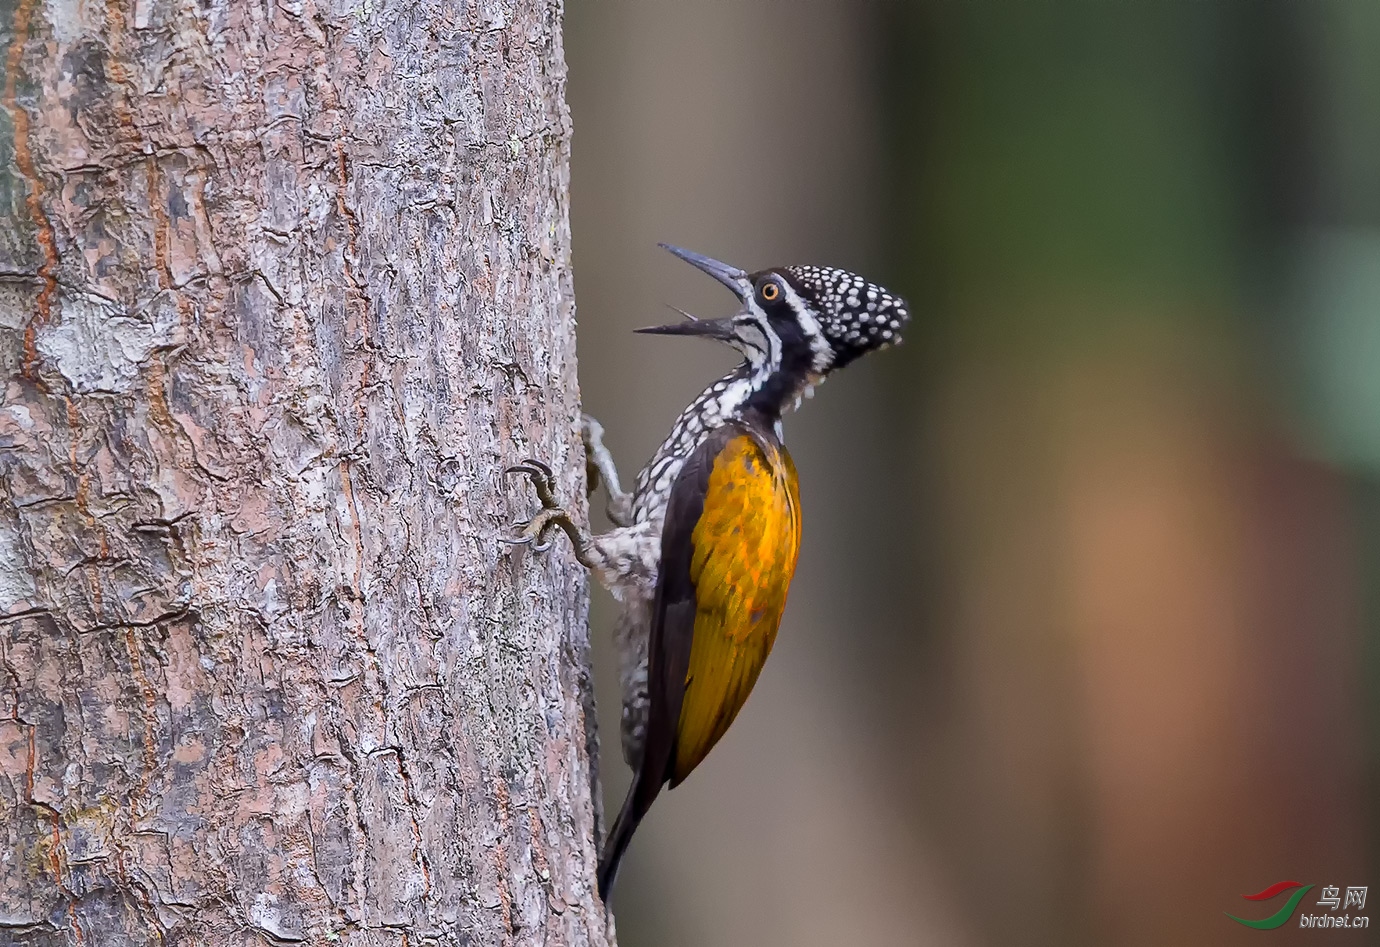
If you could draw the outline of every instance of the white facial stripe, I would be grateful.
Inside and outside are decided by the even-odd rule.
[[[782,279],[782,285],[787,297],[787,301],[796,314],[799,323],[810,344],[812,355],[811,363],[812,371],[816,374],[824,374],[833,362],[834,354],[830,345],[811,309],[788,282]]]
[[[759,327],[767,344],[767,366],[772,373],[780,369],[782,358],[782,346],[780,338],[776,332],[771,326],[767,316],[754,306],[754,315],[758,322]]]
[[[739,348],[752,365],[755,374],[768,375],[779,369],[781,362],[781,343],[765,314],[751,300],[741,321],[735,327]]]

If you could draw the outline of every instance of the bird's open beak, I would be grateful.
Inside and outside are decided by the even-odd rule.
[[[743,302],[750,296],[752,289],[747,273],[740,269],[686,249],[661,242],[660,246],[709,275],[731,290]],[[709,320],[700,320],[684,312],[687,318],[684,322],[635,330],[639,333],[704,337],[729,342],[734,336],[732,318]]]

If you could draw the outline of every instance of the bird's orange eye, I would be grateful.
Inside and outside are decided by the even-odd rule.
[[[769,302],[773,302],[780,298],[781,292],[779,285],[774,281],[767,281],[760,287],[759,294],[763,301]]]

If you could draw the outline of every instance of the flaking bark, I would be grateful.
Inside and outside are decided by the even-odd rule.
[[[567,199],[569,137],[559,3],[540,0],[369,0],[363,4],[216,0],[21,1],[0,10],[4,72],[0,143],[0,635],[0,944],[605,944],[608,932],[594,892],[595,846],[586,579],[562,543],[540,559],[499,542],[532,501],[501,469],[531,452],[552,463],[568,499],[582,497]]]

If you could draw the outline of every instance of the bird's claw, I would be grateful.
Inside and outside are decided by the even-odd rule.
[[[549,544],[541,541],[553,527],[558,526],[561,520],[568,519],[568,514],[562,507],[546,507],[531,519],[514,521],[509,527],[518,532],[518,536],[504,541],[514,545],[532,544],[533,551],[540,552],[549,548]]]
[[[551,468],[543,462],[534,458],[528,458],[520,463],[506,469],[505,473],[521,472],[537,477],[542,477],[549,481],[554,480],[554,474]]]
[[[529,458],[520,463],[505,469],[505,474],[525,474],[531,481],[544,509],[560,507],[555,497],[555,474],[547,464],[533,458]]]
[[[518,531],[519,536],[503,539],[509,545],[529,545],[534,553],[542,553],[550,548],[551,543],[544,540],[547,533],[553,528],[569,522],[571,518],[555,497],[555,476],[551,468],[543,462],[529,457],[521,463],[505,469],[504,474],[524,474],[530,479],[541,503],[543,509],[530,519],[513,521],[511,528]]]

